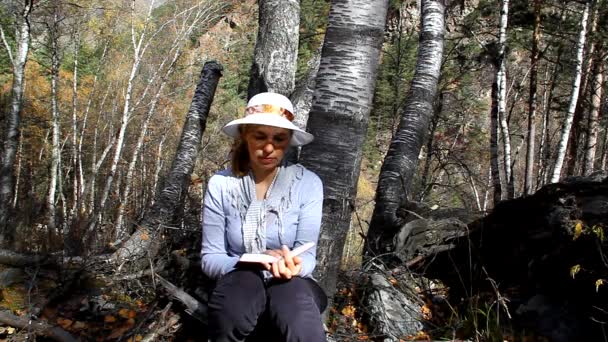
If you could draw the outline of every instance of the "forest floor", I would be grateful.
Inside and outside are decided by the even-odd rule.
[[[142,290],[127,294],[124,287],[110,283],[102,276],[85,275],[67,288],[63,288],[57,274],[47,271],[27,269],[12,269],[8,271],[22,281],[0,287],[0,319],[5,322],[7,317],[21,320],[16,325],[0,324],[0,341],[42,341],[55,340],[49,329],[57,327],[68,333],[76,340],[89,341],[124,341],[129,342],[152,341],[204,341],[204,326],[186,313],[179,302],[170,300],[160,291],[143,290],[144,286],[153,288],[155,284],[143,279],[130,284]],[[371,335],[362,315],[357,276],[342,274],[333,306],[328,309],[326,325],[330,337],[335,341],[359,341],[374,340],[375,336]],[[422,332],[417,336],[411,336],[402,340],[428,340],[428,336]],[[36,322],[47,322],[46,330],[37,326]],[[8,268],[0,269],[0,273],[7,274]]]

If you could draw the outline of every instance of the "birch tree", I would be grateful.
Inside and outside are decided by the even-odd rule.
[[[59,24],[60,20],[59,15],[59,9],[57,5],[53,7],[52,22],[47,28],[49,34],[51,57],[51,115],[52,119],[51,123],[52,131],[51,162],[49,178],[49,183],[46,202],[47,216],[47,224],[49,231],[53,232],[56,228],[56,206],[55,208],[56,199],[55,195],[57,188],[60,169],[59,168],[61,155],[60,136],[60,127],[58,97],[58,85],[60,61],[59,52]]]
[[[96,215],[89,225],[87,234],[91,234],[102,217],[111,188],[116,174],[119,161],[121,157],[125,141],[125,134],[132,115],[132,99],[134,84],[134,80],[138,72],[144,54],[149,46],[150,42],[147,36],[149,34],[148,30],[155,0],[151,1],[143,26],[142,32],[137,36],[135,25],[135,0],[132,0],[130,8],[131,12],[131,40],[133,51],[131,69],[127,80],[124,99],[122,115],[116,141],[112,159],[101,196]]]
[[[300,15],[300,6],[299,1],[289,0],[259,0],[258,4],[259,8],[259,29],[254,52],[254,56],[248,90],[248,99],[259,93],[268,91],[282,94],[289,97],[294,89],[298,50]]]
[[[440,0],[422,0],[421,5],[421,30],[419,36],[418,53],[414,77],[407,95],[397,130],[393,136],[390,146],[381,168],[376,195],[376,202],[367,238],[367,251],[372,254],[380,254],[391,248],[390,243],[395,233],[401,227],[403,222],[397,215],[397,211],[406,201],[412,180],[418,166],[418,158],[429,128],[429,124],[433,114],[433,105],[435,100],[442,62],[445,30],[445,3]]]
[[[595,69],[591,85],[591,106],[588,117],[586,138],[585,143],[583,169],[583,175],[588,175],[594,171],[595,158],[598,140],[599,124],[599,116],[603,94],[604,70],[604,64],[599,53],[595,57]]]
[[[552,183],[559,181],[564,161],[573,120],[574,114],[579,96],[582,73],[584,50],[586,38],[587,24],[591,4],[586,1],[580,24],[580,28],[579,35],[576,46],[576,66],[571,95],[566,117],[562,126],[557,151],[557,155],[550,181]]]
[[[124,189],[116,218],[115,228],[116,234],[115,239],[121,239],[127,236],[128,232],[123,223],[125,208],[131,193],[131,189],[132,179],[136,163],[143,145],[144,139],[147,133],[149,124],[156,111],[156,108],[164,88],[168,79],[173,73],[177,61],[181,54],[184,40],[192,34],[193,30],[201,24],[201,21],[209,19],[208,7],[200,6],[198,10],[193,12],[191,16],[186,16],[179,26],[179,29],[172,43],[171,49],[166,55],[159,69],[169,60],[168,66],[160,80],[160,84],[156,92],[149,105],[149,108],[145,117],[128,166],[125,182],[125,189]],[[172,53],[172,59],[170,59]]]
[[[12,80],[10,108],[5,117],[5,123],[0,170],[0,247],[7,247],[12,244],[15,232],[14,225],[8,223],[9,213],[14,187],[14,166],[20,132],[20,112],[22,107],[25,82],[25,71],[30,43],[30,23],[31,15],[34,5],[34,0],[23,0],[20,13],[16,14],[15,31],[15,51],[10,47],[3,28],[0,24],[0,34],[3,45],[7,52],[12,68]]]
[[[496,106],[498,119],[502,133],[503,151],[503,163],[505,179],[507,187],[507,198],[513,198],[514,194],[514,181],[512,172],[511,149],[511,144],[508,124],[506,116],[507,84],[506,76],[506,57],[508,16],[509,8],[509,0],[502,0],[501,5],[499,30],[498,49],[496,61],[497,72],[496,77],[497,90],[495,94],[497,97],[492,99],[492,107]]]
[[[535,151],[536,127],[537,101],[537,79],[539,59],[539,49],[541,30],[541,10],[542,0],[534,0],[534,12],[535,18],[532,42],[531,62],[528,113],[528,129],[527,146],[526,163],[524,185],[524,195],[530,195],[533,190],[534,171]]]
[[[193,170],[202,136],[206,126],[206,122],[217,85],[221,76],[222,66],[215,62],[207,62],[203,67],[183,128],[177,152],[163,190],[158,194],[153,206],[141,224],[139,229],[128,239],[122,247],[115,252],[114,257],[117,262],[121,263],[127,260],[131,261],[148,256],[153,256],[160,243],[160,232],[162,232],[162,225],[171,223],[183,207],[183,201],[187,193],[191,174]]]
[[[318,174],[324,183],[324,196],[322,225],[318,246],[318,260],[315,275],[331,299],[334,293],[343,249],[350,223],[352,208],[354,206],[362,154],[362,149],[374,92],[388,6],[388,0],[332,0],[320,62],[313,101],[306,128],[315,136],[314,142],[303,147],[300,160],[303,165]]]

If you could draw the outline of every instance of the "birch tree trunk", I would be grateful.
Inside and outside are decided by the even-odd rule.
[[[531,195],[534,189],[534,172],[535,150],[536,126],[537,102],[537,80],[539,56],[539,50],[541,31],[541,10],[542,0],[534,0],[534,9],[535,19],[532,43],[531,61],[530,82],[528,125],[527,148],[524,187],[524,195]]]
[[[381,169],[376,194],[376,202],[372,217],[368,234],[366,251],[371,255],[380,254],[392,249],[392,238],[403,222],[397,215],[398,210],[406,201],[412,180],[418,166],[418,157],[427,134],[433,111],[442,62],[445,28],[445,6],[443,1],[429,0],[422,0],[421,5],[421,30],[419,36],[418,53],[415,71],[396,132],[393,137]]]
[[[136,35],[133,18],[131,28],[131,35],[133,50],[133,59],[129,76],[127,80],[121,120],[120,126],[116,140],[112,161],[106,176],[106,181],[97,210],[87,229],[87,238],[93,233],[97,225],[101,220],[113,183],[117,170],[118,164],[122,155],[122,151],[125,143],[125,138],[126,130],[131,118],[132,110],[132,96],[135,78],[139,69],[144,53],[148,45],[142,45],[147,37],[147,29],[151,18],[154,5],[154,0],[149,5],[148,13],[145,20],[143,30],[138,38]],[[134,19],[135,13],[135,0],[131,1],[131,15]]]
[[[127,260],[132,261],[155,254],[162,239],[159,234],[162,230],[162,225],[171,223],[176,216],[180,216],[180,208],[183,208],[183,201],[187,193],[191,174],[194,167],[203,132],[206,126],[206,122],[217,85],[221,76],[222,66],[216,62],[207,62],[203,67],[184,126],[175,158],[163,189],[158,195],[153,206],[141,224],[139,230],[132,234],[122,247],[115,252],[114,258],[118,264]]]
[[[586,35],[587,23],[589,15],[590,3],[586,2],[581,21],[581,28],[580,30],[576,48],[577,52],[575,76],[573,81],[573,85],[570,102],[564,123],[561,131],[559,144],[558,145],[556,161],[553,168],[553,172],[550,181],[552,183],[559,181],[564,161],[573,120],[573,118],[578,99],[582,74],[582,68]]]
[[[352,210],[355,202],[362,152],[374,91],[388,7],[388,0],[332,0],[316,83],[315,93],[306,128],[315,136],[314,142],[302,148],[301,163],[321,177],[324,184],[324,197],[322,226],[317,250],[318,254],[315,275],[330,298],[334,295],[344,244],[350,225]]]
[[[587,36],[591,38],[587,40],[585,48],[585,56],[589,56],[589,58],[584,58],[580,85],[579,96],[573,118],[571,130],[567,145],[567,151],[565,159],[565,174],[568,175],[582,174],[582,169],[585,150],[584,151],[586,127],[589,107],[589,99],[591,96],[593,60],[597,43],[595,37],[598,19],[598,5],[596,0],[591,2],[589,18],[590,23]]]
[[[136,143],[133,152],[128,168],[125,181],[126,184],[116,218],[115,227],[115,238],[118,240],[127,237],[128,232],[123,223],[125,208],[131,193],[132,179],[138,157],[143,145],[145,136],[147,133],[149,123],[155,113],[157,104],[168,79],[172,75],[176,63],[181,54],[182,48],[182,43],[193,31],[200,23],[200,20],[203,19],[206,8],[199,7],[199,11],[197,11],[192,20],[188,23],[189,16],[187,16],[185,21],[181,23],[180,28],[172,44],[170,51],[162,62],[159,71],[168,59],[172,51],[173,56],[164,74],[161,78],[159,87],[150,104]]]
[[[14,54],[5,37],[4,31],[0,24],[0,33],[10,61],[12,65],[12,81],[10,107],[8,112],[5,116],[5,124],[3,144],[4,144],[1,158],[0,173],[0,247],[11,247],[15,236],[15,226],[7,223],[10,213],[10,204],[13,196],[14,182],[14,166],[20,131],[20,112],[22,107],[24,90],[25,76],[25,69],[28,58],[29,45],[30,41],[30,15],[33,8],[34,0],[25,0],[23,9],[17,17],[15,30],[16,50]]]
[[[259,29],[255,49],[248,90],[248,99],[259,93],[268,91],[282,94],[289,97],[294,90],[299,38],[300,10],[299,0],[259,0]]]
[[[496,79],[497,85],[496,102],[498,113],[497,113],[501,128],[503,145],[503,159],[505,179],[507,187],[507,199],[514,198],[514,178],[512,172],[511,149],[511,145],[509,129],[506,114],[507,87],[506,70],[506,47],[509,5],[509,0],[502,0],[501,5],[499,33],[497,65],[498,65]]]
[[[497,99],[498,97],[498,80],[496,79],[492,82],[492,88],[491,93],[492,103],[490,115],[490,171],[493,187],[493,205],[496,206],[502,199],[502,187],[499,148],[499,124]]]
[[[77,205],[81,191],[82,184],[79,182],[78,163],[78,143],[77,145],[78,139],[77,115],[78,107],[78,62],[80,46],[80,38],[81,36],[79,30],[80,23],[77,23],[74,29],[73,37],[74,45],[74,55],[72,85],[72,128],[71,151],[71,165],[72,191],[72,204],[67,221],[70,222],[76,211]]]
[[[59,33],[59,19],[58,12],[59,10],[56,6],[54,9],[52,26],[47,26],[51,45],[51,109],[52,119],[51,123],[52,131],[51,162],[49,178],[49,183],[46,201],[47,219],[47,227],[50,232],[56,231],[56,193],[61,155],[59,111],[58,104],[58,83],[60,62],[59,57],[58,37]]]
[[[90,110],[96,89],[98,78],[100,74],[101,66],[103,65],[108,51],[109,41],[106,41],[100,60],[99,66],[96,70],[93,80],[92,87],[92,92],[89,96],[85,109],[79,136],[77,151],[78,176],[80,186],[77,203],[74,205],[77,211],[77,215],[86,212],[85,198],[86,186],[84,178],[84,172],[82,164],[82,148]],[[109,85],[102,99],[99,111],[102,112],[106,100],[110,90],[110,86]],[[93,150],[95,154],[97,131],[97,126],[95,126],[95,132],[94,137],[95,141]],[[92,166],[96,164],[95,158],[93,158]]]
[[[19,192],[22,167],[23,157],[23,134],[20,134],[19,139],[19,144],[17,153],[16,157],[17,159],[16,164],[17,162],[15,173],[15,181],[14,194],[12,203],[12,207],[13,211],[17,206],[19,197]]]
[[[602,60],[599,56],[596,56],[595,63],[595,70],[591,88],[591,107],[588,118],[585,151],[583,166],[583,175],[589,175],[594,171],[595,157],[598,139],[599,123],[599,116],[603,93],[603,82],[604,64]]]

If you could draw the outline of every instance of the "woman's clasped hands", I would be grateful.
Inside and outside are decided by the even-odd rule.
[[[292,256],[290,251],[287,246],[283,245],[281,249],[269,250],[265,251],[265,253],[279,258],[279,260],[275,262],[271,263],[264,263],[266,270],[270,271],[275,278],[288,280],[295,276],[299,274],[302,268],[302,259],[298,256]]]

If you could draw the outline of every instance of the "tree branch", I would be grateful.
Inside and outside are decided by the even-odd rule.
[[[58,327],[54,326],[42,321],[35,322],[27,318],[17,316],[5,310],[0,310],[0,322],[8,325],[22,329],[29,329],[34,332],[61,342],[76,342],[78,340],[66,331]]]
[[[15,65],[14,58],[13,58],[11,50],[6,39],[4,31],[1,24],[0,25],[0,33],[2,40],[3,43],[7,51],[8,55],[10,61],[13,66]]]

